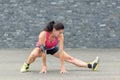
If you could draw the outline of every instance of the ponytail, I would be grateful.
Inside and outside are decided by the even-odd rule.
[[[44,31],[52,32],[53,28],[53,26],[55,23],[56,22],[52,21],[48,23],[44,29]]]
[[[58,30],[64,29],[64,25],[61,23],[56,23],[53,21],[52,21],[48,23],[44,29],[44,31],[52,32],[53,30],[54,27],[57,31]]]

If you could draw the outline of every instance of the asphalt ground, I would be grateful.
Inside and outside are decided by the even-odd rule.
[[[65,74],[61,74],[59,73],[60,69],[60,61],[59,59],[54,57],[55,56],[47,55],[47,64],[48,70],[47,74],[41,74],[39,73],[41,69],[41,58],[37,58],[35,62],[30,65],[30,71],[25,73],[21,73],[20,70],[20,69],[23,64],[27,59],[27,58],[32,50],[33,49],[0,49],[0,80],[120,80],[120,49],[79,49],[81,48],[73,49],[68,48],[64,50],[72,56],[76,58],[84,61],[87,62],[94,60],[96,56],[99,56],[100,60],[99,66],[97,71],[93,71],[90,69],[82,67],[78,67],[72,64],[65,62],[65,66],[67,70],[67,73]]]

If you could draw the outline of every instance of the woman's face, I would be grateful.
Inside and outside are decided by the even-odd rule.
[[[56,37],[59,37],[64,31],[64,29],[58,30],[54,29],[53,32]]]

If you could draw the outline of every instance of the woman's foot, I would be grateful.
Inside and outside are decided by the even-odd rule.
[[[99,61],[99,57],[97,56],[94,61],[90,62],[89,64],[90,64],[92,69],[94,70],[92,71],[96,71],[98,68]]]
[[[29,70],[29,64],[25,63],[24,62],[23,66],[22,66],[20,71],[23,73],[24,72],[30,71]]]

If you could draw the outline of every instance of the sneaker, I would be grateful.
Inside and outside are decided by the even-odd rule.
[[[94,61],[93,61],[88,64],[91,64],[93,71],[96,71],[98,68],[99,61],[99,57],[97,56]]]
[[[26,72],[29,71],[29,67],[28,64],[24,63],[23,66],[22,66],[20,71],[22,72]]]

